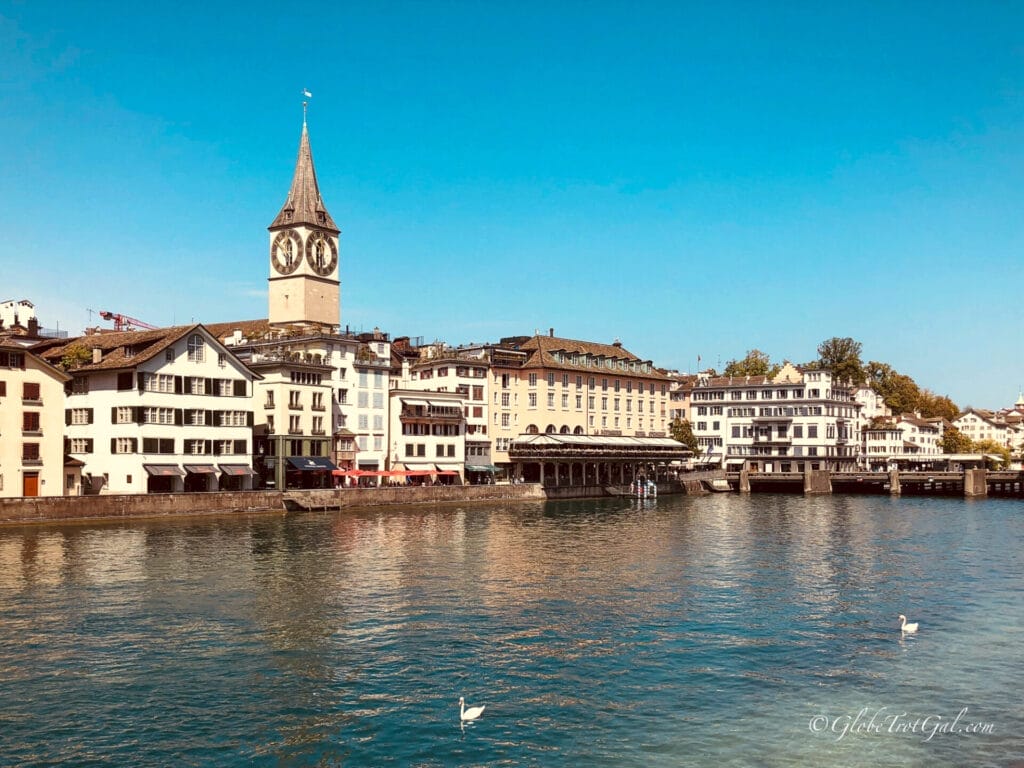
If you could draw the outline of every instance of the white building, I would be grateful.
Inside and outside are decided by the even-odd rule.
[[[393,437],[393,456],[390,469],[398,471],[431,473],[432,481],[448,484],[460,484],[464,481],[465,449],[465,418],[463,414],[463,397],[457,393],[393,388],[390,392],[391,408],[390,431]]]
[[[42,357],[52,363],[67,362],[71,379],[67,386],[65,431],[69,455],[83,462],[89,493],[127,493],[199,491],[252,488],[252,382],[257,376],[200,324],[145,331],[102,333],[36,345]]]
[[[840,382],[834,382],[830,371],[801,369],[787,362],[775,377],[758,376],[736,377],[699,375],[691,394],[691,425],[703,453],[696,458],[698,463],[723,464],[729,468],[762,471],[800,472],[818,469],[855,470],[859,451],[859,437],[856,430],[861,405],[852,398],[851,388]]]

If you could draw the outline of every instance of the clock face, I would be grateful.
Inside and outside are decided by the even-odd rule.
[[[283,230],[277,234],[271,246],[271,261],[274,268],[278,273],[285,275],[294,272],[302,260],[302,242],[300,236],[293,230]]]
[[[333,239],[327,236],[322,232],[317,231],[311,234],[307,240],[306,247],[306,258],[309,265],[318,275],[325,276],[331,274],[337,265],[338,257],[337,245]]]

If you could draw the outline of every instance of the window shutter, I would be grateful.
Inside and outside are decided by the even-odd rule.
[[[235,440],[234,443],[234,450],[235,454],[243,455],[247,453],[247,445],[245,440]]]
[[[138,451],[138,442],[137,438],[132,438],[131,441],[131,452],[133,453],[137,453]]]
[[[174,421],[175,425],[180,426],[184,424],[183,415],[183,409],[174,409]]]
[[[88,438],[86,441],[86,453],[92,453],[94,448],[94,439]]]
[[[214,379],[208,377],[205,381],[205,386],[204,390],[207,395],[213,394],[214,384]]]
[[[214,421],[214,416],[215,412],[210,410],[204,410],[204,422],[205,426],[213,426],[215,422]]]
[[[220,387],[221,379],[210,379],[212,380],[207,380],[213,384],[212,389],[208,388],[207,394],[216,396],[220,396]]]
[[[213,455],[218,456],[220,455],[220,443],[221,442],[217,441],[213,443]]]
[[[72,383],[73,382],[69,381],[64,383],[64,391],[66,395],[72,395]]]
[[[131,372],[122,372],[117,374],[117,391],[124,391],[132,388],[132,376]]]
[[[233,383],[233,388],[234,396],[245,397],[247,393],[247,382],[244,380],[235,380]]]
[[[110,453],[112,454],[116,453],[116,438],[111,438],[110,441]]]
[[[181,394],[184,392],[183,385],[183,377],[179,376],[174,376],[174,392],[177,394]]]
[[[133,407],[133,414],[135,423],[140,424],[144,424],[144,408],[140,406],[135,406],[137,407]]]
[[[70,426],[71,422],[71,409],[65,409],[65,424]]]
[[[144,391],[145,387],[145,374],[141,372],[137,372],[137,388],[139,392]]]
[[[252,411],[248,411],[246,415],[246,426],[250,427],[254,427],[254,415]]]
[[[115,407],[111,407],[111,424],[116,424],[117,422],[117,408]]]
[[[213,441],[207,439],[204,443],[204,453],[211,455],[213,454]]]
[[[94,424],[94,408],[87,408],[87,424]]]

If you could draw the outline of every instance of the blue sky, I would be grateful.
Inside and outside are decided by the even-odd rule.
[[[849,335],[863,343],[864,360],[880,360],[964,406],[998,407],[1012,403],[1024,381],[1020,347],[1024,179],[1024,6],[1019,3],[655,3],[550,2],[260,3],[82,3],[0,0],[0,297],[33,300],[43,325],[72,331],[103,322],[87,310],[114,310],[158,325],[265,317],[268,227],[288,192],[301,126],[301,89],[313,91],[308,126],[324,201],[342,230],[342,323],[459,344],[554,328],[557,335],[623,344],[656,364],[681,370],[718,366],[757,347],[777,360],[809,361],[824,338]]]

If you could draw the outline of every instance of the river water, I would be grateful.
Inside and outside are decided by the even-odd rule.
[[[720,495],[716,496],[332,512],[316,514],[0,529],[0,765],[165,766],[749,766],[1008,765],[1024,760],[1024,589],[1022,504],[1016,500]],[[458,718],[458,698],[487,706],[482,719],[462,728]],[[916,635],[902,636],[896,618],[902,612],[922,626]]]

